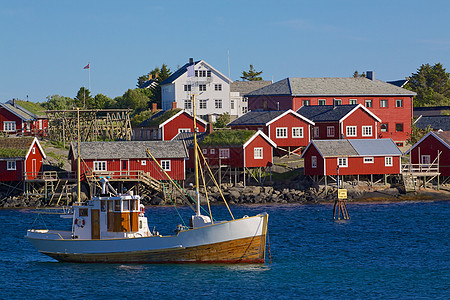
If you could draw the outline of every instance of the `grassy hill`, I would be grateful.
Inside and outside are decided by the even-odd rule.
[[[45,115],[44,111],[46,110],[40,103],[36,102],[27,101],[21,100],[16,100],[16,103],[27,110],[36,115]]]

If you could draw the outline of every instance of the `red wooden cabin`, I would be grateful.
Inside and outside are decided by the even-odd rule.
[[[262,109],[269,110],[280,109],[285,110],[290,109],[297,110],[303,106],[311,105],[356,104],[362,104],[382,120],[380,132],[380,138],[391,138],[400,144],[405,142],[411,130],[411,121],[413,113],[412,103],[415,93],[397,86],[377,80],[372,76],[371,79],[365,78],[287,78],[247,94],[249,110]]]
[[[402,153],[391,139],[355,139],[353,140],[312,140],[303,153],[305,175],[318,175],[322,176],[337,175],[339,165],[339,175],[360,175],[383,174],[401,174],[401,159]]]
[[[43,161],[46,157],[46,156],[37,138],[24,137],[22,138],[4,138],[0,139],[0,181],[16,181],[33,180],[38,178],[42,175],[43,169]]]
[[[438,164],[440,176],[450,176],[450,131],[440,131],[436,132],[430,132],[427,134],[407,151],[406,154],[410,153],[411,164],[421,164],[426,165],[434,163]]]
[[[12,100],[5,103],[0,103],[0,131],[10,134],[17,134],[33,136],[44,136],[47,134],[48,122],[48,118],[41,116],[37,116],[24,108],[17,104],[15,100]]]
[[[172,110],[156,112],[153,116],[139,124],[135,130],[135,140],[154,140],[171,141],[179,132],[194,132],[193,116],[185,110],[177,109]],[[207,127],[207,122],[200,118],[196,118],[198,132],[205,132]]]
[[[291,110],[283,111],[272,111],[254,110],[256,111],[251,111],[231,122],[227,125],[234,130],[238,129],[253,130],[260,130],[272,140],[277,146],[281,150],[281,154],[287,152],[295,152],[300,153],[302,148],[307,146],[311,138],[310,134],[311,130],[310,129],[314,122],[307,118]]]
[[[185,180],[185,161],[188,157],[188,153],[183,141],[120,141],[118,142],[82,142],[80,146],[81,151],[80,156],[82,160],[80,173],[83,179],[86,175],[103,176],[108,176],[113,179],[139,179],[140,176],[148,176],[158,180],[169,180],[152,158],[147,155],[146,148],[155,157],[159,164],[173,180]],[[77,143],[71,143],[69,154],[73,172],[77,171]]]
[[[296,112],[315,122],[312,133],[312,139],[341,139],[345,138],[350,139],[376,139],[380,130],[380,126],[381,120],[366,108],[360,104],[354,105],[335,105],[313,106],[303,106]]]

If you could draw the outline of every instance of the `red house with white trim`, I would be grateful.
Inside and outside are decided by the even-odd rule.
[[[337,175],[339,165],[339,175],[359,175],[382,174],[401,174],[401,159],[402,153],[391,139],[354,139],[352,140],[312,140],[303,153],[305,175],[318,175],[322,176]]]
[[[108,176],[113,179],[137,179],[143,174],[157,180],[169,180],[164,173],[151,157],[147,154],[146,149],[155,157],[159,164],[173,180],[185,180],[185,161],[188,157],[188,153],[183,141],[120,141],[118,142],[82,142],[80,146],[82,160],[80,173],[82,180],[86,175],[103,176]],[[77,143],[71,143],[68,159],[70,159],[73,173],[77,171]]]
[[[154,140],[171,141],[179,132],[194,132],[193,116],[187,111],[179,109],[173,109],[175,110],[161,111],[158,112],[148,119],[144,121],[135,128],[135,140]],[[207,122],[200,118],[196,118],[197,127],[199,131],[197,132],[206,132]]]
[[[5,103],[0,103],[0,131],[10,134],[18,134],[32,136],[44,136],[47,134],[48,122],[47,117],[37,116],[24,108],[17,104],[15,100],[11,100]]]
[[[248,110],[260,109],[269,110],[279,109],[283,110],[292,109],[296,111],[302,106],[315,105],[331,105],[362,104],[382,120],[379,138],[391,138],[400,145],[406,141],[411,130],[411,121],[413,114],[413,98],[416,93],[386,82],[375,80],[372,72],[367,72],[367,78],[287,78],[274,83],[245,95],[248,99]]]
[[[229,123],[228,126],[234,130],[238,129],[253,130],[260,130],[272,140],[282,152],[296,152],[300,153],[303,148],[307,146],[311,138],[311,128],[314,124],[314,122],[292,110],[282,111],[272,111],[254,110],[256,111],[251,111]]]
[[[37,179],[42,175],[43,169],[43,160],[47,158],[37,138],[24,137],[22,138],[4,138],[0,139],[0,181],[20,181]]]
[[[316,140],[321,139],[376,139],[380,130],[381,119],[379,118],[369,110],[360,104],[355,105],[338,105],[308,106],[304,106],[297,110],[297,113],[315,122],[312,133],[312,139]]]
[[[410,155],[410,159],[412,164],[425,164],[438,163],[439,167],[440,176],[450,176],[450,131],[442,131],[434,132],[432,131],[427,134],[420,140],[409,149],[406,153]],[[436,158],[439,156],[439,159]]]

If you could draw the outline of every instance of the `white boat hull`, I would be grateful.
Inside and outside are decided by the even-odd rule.
[[[268,214],[262,214],[256,216],[233,220],[179,232],[176,236],[159,236],[110,239],[87,240],[71,238],[70,232],[63,232],[43,230],[28,230],[27,237],[34,246],[41,252],[60,261],[73,262],[141,263],[191,263],[195,262],[210,263],[259,263],[264,262]]]

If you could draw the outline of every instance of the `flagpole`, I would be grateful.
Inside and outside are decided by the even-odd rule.
[[[89,69],[89,90],[91,93],[91,87],[90,72],[90,68],[91,70],[90,65],[90,61],[88,61]]]

